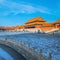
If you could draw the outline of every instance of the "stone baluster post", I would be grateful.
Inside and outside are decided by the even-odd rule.
[[[28,48],[30,48],[30,43],[28,43]]]
[[[7,40],[7,38],[4,39]]]
[[[20,41],[21,46],[22,45],[22,41]]]
[[[43,55],[43,51],[44,50],[40,49],[39,54],[39,60],[44,60]]]
[[[52,54],[50,52],[49,55],[47,59],[48,60],[52,60]]]
[[[26,46],[26,43],[24,41],[24,46]]]

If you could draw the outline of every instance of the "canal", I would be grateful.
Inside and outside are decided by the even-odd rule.
[[[3,45],[0,44],[0,60],[26,60],[23,56],[13,49],[7,46]]]

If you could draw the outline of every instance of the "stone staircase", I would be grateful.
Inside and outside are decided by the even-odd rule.
[[[60,30],[57,28],[55,28],[48,31],[45,31],[45,33],[49,33],[54,32]]]

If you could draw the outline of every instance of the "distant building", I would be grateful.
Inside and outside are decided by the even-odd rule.
[[[34,18],[30,20],[28,20],[23,26],[25,27],[23,28],[29,31],[33,31],[36,32],[40,30],[40,32],[49,32],[55,30],[56,30],[54,26],[55,25],[53,25],[50,23],[48,23],[40,17],[36,17],[38,18]]]
[[[60,30],[60,19],[58,20],[56,21],[58,22],[54,22],[53,25],[55,28],[59,28]]]
[[[38,18],[34,18],[26,22],[24,25],[25,28],[38,28],[43,27],[43,23],[44,24],[47,22],[40,17],[36,17]]]
[[[27,22],[20,26],[8,27],[2,27],[1,25],[0,30],[13,31],[23,31],[26,32],[24,31],[33,32],[45,32],[46,33],[51,32],[56,30],[60,30],[60,18],[58,21],[50,23],[46,23],[48,22],[44,20],[40,17],[36,17],[38,18],[34,18],[27,21]]]

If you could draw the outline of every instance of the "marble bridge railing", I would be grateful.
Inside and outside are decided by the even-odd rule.
[[[17,42],[16,40],[6,39],[0,39],[0,44],[6,45],[7,46],[13,49],[26,58],[26,60],[52,60],[52,56],[50,52],[49,55],[50,56],[45,56],[44,57],[43,52],[41,48],[39,53],[38,54],[35,50],[35,48],[30,48],[30,44],[29,43],[27,47],[25,43],[23,45],[22,42]]]

